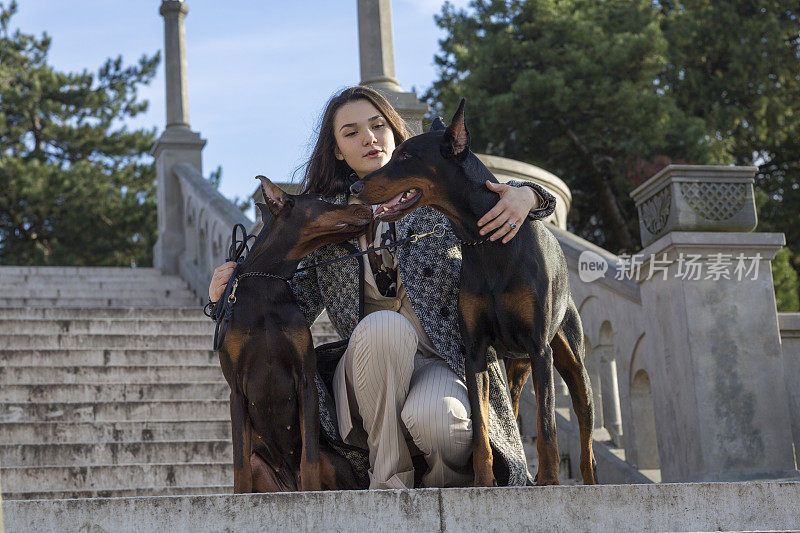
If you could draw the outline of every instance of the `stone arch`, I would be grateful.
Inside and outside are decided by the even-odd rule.
[[[633,419],[635,446],[638,469],[660,469],[660,464],[652,392],[649,376],[646,370],[640,368],[631,380],[630,396],[631,402],[631,413]]]
[[[634,376],[638,370],[645,370],[649,373],[646,354],[640,347],[644,346],[645,333],[642,333],[636,341],[631,358],[630,363],[629,376]]]
[[[190,258],[194,264],[197,264],[197,228],[198,224],[197,209],[191,196],[187,196],[185,203],[185,207],[184,211],[186,219],[185,230],[185,255]]]
[[[211,258],[212,266],[215,267],[219,264],[221,264],[224,259],[222,255],[221,242],[219,235],[218,224],[216,220],[214,220],[211,225],[211,229],[209,233],[209,239],[211,250]]]
[[[601,325],[599,335],[599,345],[608,346],[613,346],[614,342],[614,333],[613,328],[611,324],[607,319]]]
[[[601,318],[604,314],[598,297],[594,295],[589,295],[577,306],[584,332],[592,342],[586,345],[596,346],[599,339],[599,325],[602,319]]]
[[[202,269],[206,269],[209,265],[208,225],[208,220],[205,219],[205,208],[199,212],[198,217],[197,245],[196,264]]]

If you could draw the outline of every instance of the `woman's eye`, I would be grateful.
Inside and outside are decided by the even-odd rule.
[[[356,132],[355,131],[345,134],[345,137],[349,137],[356,134]]]
[[[382,124],[379,123],[374,126],[376,128],[381,128],[385,126],[386,125]]]

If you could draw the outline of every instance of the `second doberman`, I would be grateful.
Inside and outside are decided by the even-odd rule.
[[[486,351],[490,345],[506,358],[513,405],[516,411],[522,387],[532,369],[537,403],[537,445],[539,464],[536,480],[539,485],[559,484],[559,456],[557,447],[553,371],[554,365],[568,386],[579,426],[581,450],[580,468],[584,484],[596,484],[596,469],[592,448],[593,406],[590,382],[584,364],[583,332],[579,315],[570,293],[566,262],[559,244],[551,232],[539,220],[522,222],[518,234],[507,244],[490,241],[480,235],[477,221],[497,202],[497,195],[486,188],[485,181],[498,181],[469,149],[470,137],[465,120],[465,103],[463,99],[448,127],[437,118],[431,131],[411,138],[400,144],[387,164],[352,185],[350,192],[366,203],[380,206],[375,211],[376,218],[392,222],[424,205],[429,205],[448,217],[455,235],[462,243],[462,264],[459,300],[461,334],[465,349],[466,382],[472,414],[474,485],[494,486],[493,461],[487,426],[488,390]]]
[[[293,275],[300,260],[314,250],[326,244],[346,241],[364,232],[372,217],[372,211],[364,205],[339,206],[305,195],[294,196],[285,193],[263,176],[259,176],[266,203],[257,204],[262,213],[264,225],[238,272],[233,313],[219,355],[223,373],[231,389],[230,402],[233,448],[235,493],[358,488],[349,463],[321,441],[317,390],[315,385],[316,359],[310,330],[286,280]]]

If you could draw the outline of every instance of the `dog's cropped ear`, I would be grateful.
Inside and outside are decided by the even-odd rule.
[[[443,154],[447,157],[454,157],[461,162],[465,159],[468,152],[470,141],[470,136],[465,121],[465,99],[462,98],[458,108],[444,134],[441,147]]]
[[[436,116],[432,122],[430,131],[441,131],[446,129],[446,126],[441,118],[442,117]]]
[[[266,219],[265,215],[264,208],[268,209],[272,215],[277,216],[284,208],[293,204],[290,197],[282,190],[265,177],[260,175],[255,177],[261,181],[261,188],[265,201],[264,205],[260,202],[256,204],[262,212],[262,219]]]

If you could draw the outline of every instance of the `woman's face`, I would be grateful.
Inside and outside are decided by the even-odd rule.
[[[357,175],[360,179],[370,172],[378,169],[388,162],[395,148],[394,136],[388,122],[371,102],[364,100],[356,100],[348,103],[339,108],[334,116],[334,134],[336,142],[335,155],[337,159],[344,160]]]

